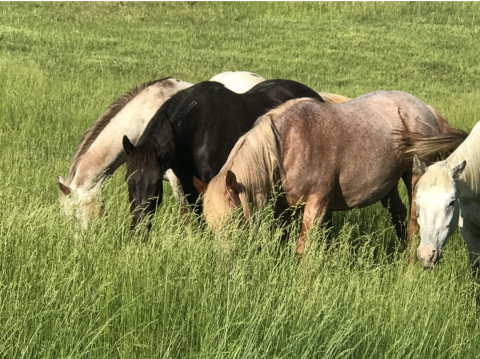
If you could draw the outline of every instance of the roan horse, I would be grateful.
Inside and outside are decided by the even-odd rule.
[[[406,133],[407,139],[402,139],[412,145],[406,147],[407,154],[414,155],[414,169],[420,177],[415,190],[415,199],[421,239],[417,252],[417,256],[424,268],[431,268],[437,263],[441,256],[442,250],[450,235],[460,226],[462,235],[466,243],[474,268],[478,268],[477,260],[480,253],[480,123],[477,123],[468,137],[463,133],[426,137],[411,133]],[[431,153],[451,151],[456,150],[443,161],[436,162],[428,167],[416,156],[423,158]]]
[[[99,213],[93,213],[96,206],[96,200],[103,182],[121,165],[125,162],[126,158],[122,143],[122,136],[126,134],[135,145],[148,123],[155,113],[167,99],[179,91],[192,86],[190,83],[172,78],[165,78],[143,84],[132,89],[114,101],[83,135],[74,154],[67,179],[57,176],[60,190],[59,201],[66,213],[76,218],[80,223],[83,229],[87,228],[89,220],[95,215],[102,215],[103,207],[98,205]],[[242,92],[247,88],[251,87],[264,80],[258,75],[248,72],[235,71],[222,73],[213,77],[215,81],[220,82],[233,91]],[[172,185],[174,194],[179,202],[184,196],[178,181],[170,169],[165,175]]]
[[[152,215],[162,201],[163,193],[161,178],[167,169],[171,168],[180,181],[190,204],[196,203],[198,194],[193,186],[192,179],[195,175],[204,181],[209,181],[221,168],[238,138],[252,127],[257,118],[278,105],[293,98],[310,97],[323,101],[317,93],[305,85],[289,80],[267,80],[260,83],[244,94],[237,94],[214,82],[202,82],[176,94],[161,107],[150,122],[136,147],[124,136],[124,147],[127,154],[127,179],[133,219],[132,228],[146,216]],[[150,219],[147,224],[150,229]]]
[[[364,207],[379,201],[389,208],[398,237],[403,237],[406,211],[398,192],[397,185],[400,178],[404,180],[411,203],[412,173],[412,164],[397,148],[394,141],[394,131],[405,129],[427,135],[439,134],[441,130],[436,118],[428,106],[410,94],[397,91],[379,91],[364,95],[345,103],[334,105],[327,105],[311,99],[292,100],[271,111],[259,119],[253,129],[239,139],[219,173],[208,185],[194,178],[196,189],[204,194],[204,218],[211,227],[218,228],[234,207],[242,206],[244,218],[249,218],[254,211],[263,207],[271,194],[278,192],[282,195],[275,207],[279,211],[294,206],[303,206],[303,222],[300,237],[297,244],[297,256],[303,253],[308,229],[316,222],[320,224],[331,211],[342,211],[357,207]],[[442,125],[448,126],[443,119]]]

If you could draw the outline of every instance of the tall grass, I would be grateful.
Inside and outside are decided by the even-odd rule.
[[[184,226],[169,189],[162,209],[155,216],[149,243],[143,244],[129,231],[130,217],[123,167],[104,186],[103,197],[108,215],[84,234],[58,211],[55,174],[66,174],[73,151],[84,131],[114,99],[136,84],[169,75],[195,83],[227,70],[251,70],[267,78],[292,78],[319,90],[353,97],[377,89],[400,89],[411,93],[438,109],[454,126],[469,130],[478,119],[478,37],[480,6],[473,3],[1,3],[0,10],[0,187],[0,358],[370,358],[468,358],[479,357],[478,286],[472,278],[464,245],[457,233],[447,245],[442,262],[432,271],[423,271],[417,263],[407,267],[408,253],[398,245],[387,213],[381,206],[335,214],[332,234],[317,228],[310,237],[305,255],[299,264],[293,255],[299,222],[292,224],[286,244],[268,209],[250,226],[240,227],[234,222],[214,238],[197,217]]]

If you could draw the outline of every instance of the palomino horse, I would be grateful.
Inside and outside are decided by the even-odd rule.
[[[412,165],[397,148],[394,139],[394,131],[406,129],[427,135],[439,134],[441,129],[432,111],[420,100],[409,94],[397,91],[380,91],[367,94],[345,103],[334,105],[323,104],[311,99],[292,100],[271,111],[259,119],[253,129],[239,139],[219,173],[208,185],[194,178],[196,189],[204,193],[204,218],[211,227],[218,228],[234,206],[242,206],[244,217],[250,218],[252,211],[262,208],[270,195],[278,190],[284,194],[275,207],[281,209],[299,205],[303,207],[303,224],[297,247],[297,256],[303,253],[307,231],[316,220],[320,225],[329,211],[341,211],[370,205],[378,201],[390,209],[393,222],[399,237],[403,237],[406,210],[400,198],[397,187],[399,179],[403,178],[411,200]],[[282,203],[285,208],[279,208]]]
[[[132,228],[146,216],[152,215],[162,200],[163,192],[161,179],[166,169],[171,168],[180,181],[190,204],[197,202],[198,194],[193,186],[192,179],[194,175],[205,181],[209,181],[220,169],[238,138],[252,127],[257,118],[272,108],[290,99],[304,97],[312,97],[322,101],[317,93],[303,84],[289,80],[267,80],[260,83],[244,94],[237,94],[214,82],[202,82],[176,94],[161,107],[150,122],[135,147],[125,135],[124,146],[127,155],[127,177],[133,219]],[[147,221],[148,229],[151,221]]]
[[[83,135],[74,154],[67,179],[57,176],[60,190],[59,200],[65,212],[79,220],[83,229],[87,227],[89,219],[95,206],[95,200],[102,184],[126,159],[122,143],[122,136],[127,135],[133,143],[137,143],[146,126],[155,113],[167,99],[179,91],[192,86],[190,83],[172,78],[165,78],[140,85],[132,89],[114,101]],[[214,76],[215,79],[234,91],[241,92],[248,86],[252,86],[264,80],[258,75],[248,72],[240,72],[228,72]],[[171,184],[175,196],[180,202],[183,198],[183,193],[178,181],[171,170],[165,174]],[[99,206],[101,216],[104,207]]]
[[[406,133],[411,146],[407,148],[407,153],[414,155],[414,169],[420,177],[415,189],[415,200],[417,207],[416,215],[419,221],[421,241],[416,253],[424,268],[432,268],[441,257],[442,250],[450,235],[460,226],[462,235],[466,243],[474,267],[478,267],[477,259],[480,253],[480,123],[477,123],[467,138],[465,133],[460,132],[456,135],[427,137]],[[450,151],[456,148],[454,152],[444,160],[435,163],[427,167],[417,156],[421,158],[430,153]]]

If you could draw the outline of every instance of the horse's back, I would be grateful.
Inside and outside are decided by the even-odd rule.
[[[237,93],[243,93],[247,91],[257,84],[265,80],[264,78],[256,74],[251,72],[241,71],[228,71],[216,75],[209,80],[219,82],[225,85],[229,89]]]
[[[165,104],[167,116],[173,124],[182,121],[190,115],[193,115],[193,108],[202,114],[195,113],[194,117],[208,117],[209,122],[215,122],[220,119],[224,121],[226,116],[230,118],[228,122],[232,123],[233,118],[240,117],[245,118],[256,117],[250,120],[251,124],[261,115],[268,110],[293,98],[306,97],[313,97],[322,102],[322,100],[318,93],[307,86],[295,81],[291,80],[274,79],[261,82],[242,95],[230,90],[220,83],[213,81],[205,81],[179,92],[174,96]]]
[[[212,131],[220,136],[222,131],[233,131],[238,134],[235,139],[252,127],[255,120],[269,110],[291,99],[302,97],[313,97],[322,102],[321,98],[315,91],[304,85],[295,81],[274,79],[264,81],[255,86],[244,94],[235,93],[218,82],[207,81],[199,83],[178,93],[170,99],[166,105],[167,116],[179,135],[186,135],[188,125],[207,131]],[[219,136],[210,136],[215,139]],[[229,138],[227,133],[224,137]]]
[[[291,201],[299,200],[307,192],[306,187],[311,191],[321,190],[333,192],[334,202],[333,210],[342,210],[357,206],[369,205],[383,198],[407,169],[408,165],[397,151],[392,131],[418,119],[417,115],[432,116],[430,112],[424,114],[421,104],[407,94],[399,92],[377,92],[365,95],[343,104],[330,105],[312,101],[303,101],[289,108],[272,121],[278,133],[282,164],[285,171],[286,190],[291,192]],[[406,113],[407,119],[402,119],[399,113],[399,107]]]
[[[344,103],[330,105],[314,101],[302,101],[288,108],[279,116],[275,120],[275,125],[280,131],[296,131],[299,138],[305,138],[329,136],[328,140],[341,142],[348,138],[351,144],[362,146],[370,142],[372,130],[375,137],[382,136],[391,142],[393,130],[407,130],[427,133],[432,132],[436,134],[441,131],[432,113],[424,103],[415,97],[407,93],[399,91],[378,91],[366,94]],[[392,141],[391,146],[396,146]]]
[[[434,114],[431,110],[429,106],[419,99],[411,94],[401,91],[376,91],[361,96],[351,101],[353,105],[358,102],[361,106],[365,106],[377,113],[384,112],[390,112],[389,118],[395,125],[395,129],[421,133],[428,135],[433,135],[441,133],[441,128]],[[399,123],[398,119],[402,120]]]
[[[322,102],[324,102],[318,93],[309,87],[303,84],[293,80],[281,79],[270,79],[262,82],[253,87],[244,94],[250,97],[264,97],[270,101],[274,101],[277,106],[293,98],[306,97],[314,98]]]

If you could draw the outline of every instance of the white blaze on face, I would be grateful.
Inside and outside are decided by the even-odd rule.
[[[422,177],[418,184],[415,199],[417,207],[417,220],[420,227],[421,242],[416,254],[424,267],[429,267],[433,266],[440,256],[441,252],[449,237],[456,229],[458,225],[458,216],[459,206],[454,185],[453,180],[447,186],[444,182],[441,187],[436,185],[426,188],[422,188],[422,180],[429,180]]]

